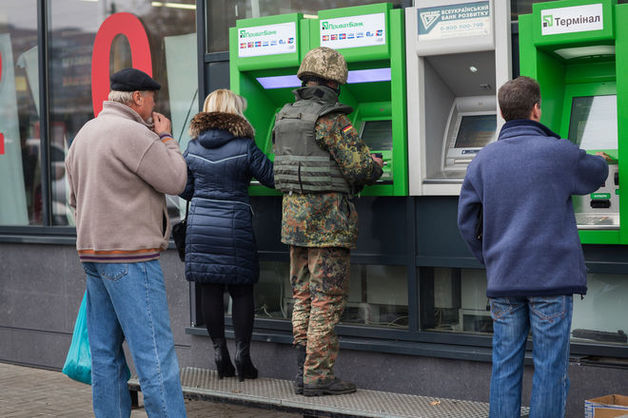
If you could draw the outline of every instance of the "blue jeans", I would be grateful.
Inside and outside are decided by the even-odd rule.
[[[96,417],[129,417],[131,412],[131,401],[124,369],[125,362],[122,344],[126,337],[139,378],[146,412],[151,417],[186,417],[186,412],[180,382],[178,361],[174,347],[162,270],[158,260],[127,264],[117,263],[82,263],[87,275],[87,320],[92,362],[92,382],[93,408]]]
[[[490,301],[494,332],[493,338],[492,373],[490,388],[490,417],[497,418],[520,417],[521,395],[525,347],[529,331],[532,330],[534,370],[530,411],[530,418],[555,418],[564,417],[567,393],[569,386],[567,371],[569,359],[569,339],[573,307],[573,296],[532,297],[513,297],[491,298]]]

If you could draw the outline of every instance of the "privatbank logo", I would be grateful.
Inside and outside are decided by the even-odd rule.
[[[239,33],[239,37],[242,38],[246,38],[263,36],[276,35],[278,31],[274,30],[266,30],[255,32],[250,32],[246,30],[240,30]]]
[[[421,13],[420,16],[422,22],[427,32],[436,22],[437,22],[440,17],[441,13],[439,9],[435,11],[426,11]]]
[[[543,16],[543,27],[549,27],[553,26],[553,16],[551,15],[545,15],[547,16]]]
[[[339,24],[335,24],[331,23],[328,21],[322,21],[321,24],[321,30],[325,31],[330,30],[346,29],[362,27],[364,26],[364,22],[350,22]]]

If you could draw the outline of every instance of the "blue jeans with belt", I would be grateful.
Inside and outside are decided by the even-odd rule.
[[[557,418],[564,417],[569,381],[567,374],[569,358],[569,339],[573,307],[573,295],[539,297],[511,297],[491,298],[490,302],[494,333],[492,358],[493,362],[490,389],[490,418],[503,418],[520,417],[521,391],[526,340],[531,329],[532,334],[534,369],[532,392],[530,404],[530,418]]]
[[[82,263],[87,275],[87,321],[92,363],[92,386],[93,408],[96,417],[129,417],[131,412],[131,401],[125,375],[125,363],[122,343],[126,338],[138,374],[146,411],[150,417],[186,417],[186,412],[180,382],[178,361],[174,347],[162,270],[158,260],[146,262],[130,263]]]

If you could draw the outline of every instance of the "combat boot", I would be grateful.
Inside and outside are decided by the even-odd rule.
[[[226,341],[224,338],[215,338],[213,340],[216,369],[218,373],[219,379],[221,379],[224,377],[231,377],[235,376],[235,369],[230,359]]]
[[[330,378],[311,384],[304,384],[303,389],[303,396],[313,396],[336,395],[352,393],[356,391],[356,385],[350,382],[342,381],[336,377],[334,378]]]
[[[297,364],[297,373],[295,377],[294,386],[294,390],[295,394],[303,394],[303,372],[304,372],[303,368],[306,357],[306,347],[301,344],[296,344],[295,347],[296,356]]]

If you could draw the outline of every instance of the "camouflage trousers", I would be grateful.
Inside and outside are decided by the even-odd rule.
[[[290,272],[294,301],[292,320],[294,343],[306,345],[306,357],[303,378],[304,384],[311,384],[327,378],[333,378],[333,367],[339,351],[339,344],[334,329],[342,316],[347,300],[350,271],[350,249],[337,247],[325,248],[311,248],[290,246]]]

